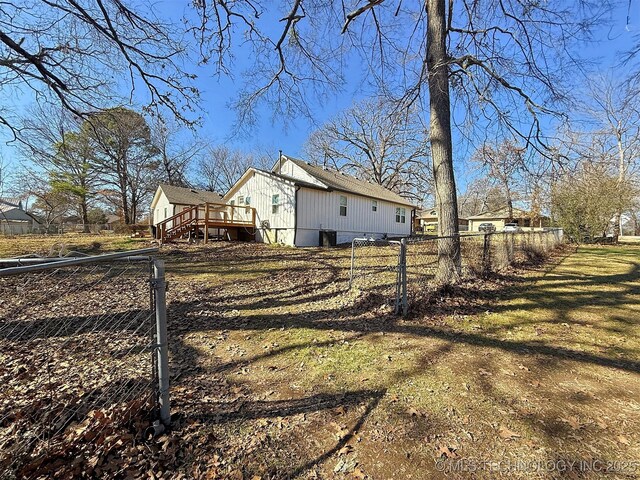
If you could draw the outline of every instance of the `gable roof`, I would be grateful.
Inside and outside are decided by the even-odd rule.
[[[29,213],[24,210],[22,206],[22,202],[18,200],[17,202],[12,200],[0,199],[0,221],[36,221],[35,217]]]
[[[283,158],[290,161],[299,167],[307,173],[325,185],[330,190],[336,190],[381,200],[413,207],[414,205],[411,201],[380,185],[361,180],[349,175],[317,166],[298,159],[283,155]],[[274,174],[278,166],[279,160],[272,170]],[[290,179],[295,182],[299,180]]]
[[[219,203],[222,201],[222,197],[219,193],[175,186],[166,184],[160,184],[158,188],[160,190],[161,189],[171,204],[190,205],[198,205],[204,203]]]
[[[469,219],[473,220],[490,219],[509,219],[509,211],[508,207],[504,207],[497,210],[491,211],[487,211],[480,214],[474,216],[470,216]],[[519,208],[513,207],[512,209],[514,218],[523,218],[528,217],[532,214],[525,210]],[[548,218],[543,215],[538,217],[544,218]]]

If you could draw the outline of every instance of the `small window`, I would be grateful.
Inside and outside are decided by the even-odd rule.
[[[167,215],[167,207],[165,207],[164,210],[164,217],[165,219],[168,218]]]
[[[377,208],[378,208],[377,204],[377,200],[372,200],[371,206],[371,210],[374,212],[377,212]]]
[[[250,204],[251,206],[251,198],[250,196],[246,196],[245,199],[245,205],[249,206]]]
[[[272,214],[277,214],[279,210],[279,194],[276,194],[272,195]]]
[[[398,207],[397,209],[396,207],[396,223],[406,223],[406,210],[407,209]]]
[[[233,200],[230,200],[230,205],[233,206],[235,205],[235,200],[231,199]]]
[[[245,200],[244,197],[245,196],[238,196],[237,199],[238,205],[243,205]]]
[[[347,197],[345,196],[340,196],[340,200],[339,215],[342,216],[347,216]]]

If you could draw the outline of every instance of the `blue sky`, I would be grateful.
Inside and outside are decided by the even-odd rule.
[[[287,125],[277,119],[273,121],[269,106],[263,105],[258,110],[258,123],[242,136],[234,136],[235,111],[228,106],[237,96],[242,80],[238,73],[233,80],[227,77],[216,77],[209,66],[195,68],[198,75],[196,86],[201,90],[202,98],[201,109],[202,125],[197,134],[213,143],[218,143],[249,151],[254,149],[269,150],[275,158],[278,148],[293,156],[301,156],[303,145],[311,130],[364,96],[358,82],[362,73],[356,68],[347,73],[344,91],[319,104],[314,105],[314,125],[305,118],[291,118]],[[634,34],[638,33],[640,25],[640,1],[634,0],[631,5],[630,22],[627,26],[627,1],[619,3],[612,13],[613,24],[599,29],[591,45],[585,47],[590,58],[599,58],[600,69],[604,72],[610,70],[617,76],[625,74],[628,69],[619,65],[620,53],[632,45]],[[175,10],[177,0],[160,2],[156,7],[160,16],[177,18],[185,12]],[[29,103],[32,97],[25,92],[24,96],[5,96],[0,102],[0,107],[9,103],[13,108],[24,109]],[[239,72],[249,64],[248,53],[240,47],[234,51],[236,59],[235,71]],[[14,161],[17,157],[16,149],[1,142],[0,151],[5,160]],[[458,161],[458,186],[463,188],[468,176],[463,162]],[[281,24],[275,23],[274,35],[279,35]]]

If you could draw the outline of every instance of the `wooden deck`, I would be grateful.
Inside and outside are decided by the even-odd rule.
[[[195,205],[182,211],[158,224],[156,228],[156,238],[162,243],[177,239],[189,234],[203,234],[205,243],[209,240],[209,234],[211,229],[225,230],[242,228],[254,230],[255,225],[256,213],[254,208],[247,206],[240,206],[218,203],[205,203],[200,205]]]

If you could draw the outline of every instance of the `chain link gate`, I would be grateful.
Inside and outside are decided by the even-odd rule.
[[[157,248],[80,258],[29,258],[0,260],[0,479],[48,477],[62,469],[68,478],[74,476],[89,463],[97,464],[122,439],[134,442],[136,436],[143,437],[148,430],[159,432],[170,422],[168,378],[164,263],[147,255],[157,252]]]

